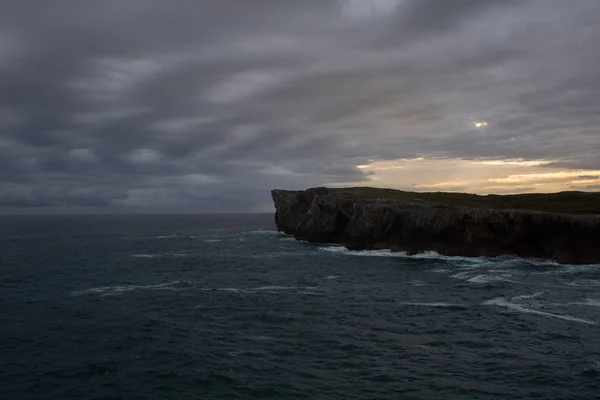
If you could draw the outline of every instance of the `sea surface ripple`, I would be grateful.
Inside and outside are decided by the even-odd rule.
[[[296,241],[274,230],[272,215],[134,216],[0,217],[0,397],[4,399],[537,399],[594,399],[600,392],[600,265],[570,266],[539,260],[445,257],[431,252],[416,256],[382,251],[352,252],[337,246],[313,245]]]

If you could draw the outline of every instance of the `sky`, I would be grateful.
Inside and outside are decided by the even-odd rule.
[[[271,212],[270,189],[302,189],[314,186],[376,186],[421,191],[463,191],[483,194],[600,190],[600,23],[600,0],[109,0],[0,0],[0,213],[77,212]]]

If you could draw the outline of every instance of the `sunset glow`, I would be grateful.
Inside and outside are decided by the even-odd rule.
[[[483,194],[492,193],[500,194],[578,190],[589,191],[600,185],[600,170],[565,169],[551,166],[557,161],[552,160],[496,159],[492,160],[480,159],[475,160],[455,158],[432,159],[420,158],[377,161],[356,167],[369,174],[366,182],[354,182],[354,184],[364,184],[381,187],[390,187],[408,190],[429,191],[463,191]]]

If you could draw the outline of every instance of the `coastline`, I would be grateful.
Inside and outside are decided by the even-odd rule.
[[[403,251],[410,255],[433,251],[446,256],[496,257],[505,255],[553,260],[562,264],[600,264],[600,195],[593,193],[578,193],[535,195],[538,200],[532,203],[527,195],[481,196],[457,193],[420,193],[370,188],[349,188],[343,189],[312,188],[302,191],[273,190],[271,194],[276,208],[275,219],[278,230],[308,242],[339,244],[351,250],[380,250]],[[560,204],[556,198],[561,198],[568,207]]]

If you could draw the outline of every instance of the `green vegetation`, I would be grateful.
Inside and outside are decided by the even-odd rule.
[[[580,192],[574,191],[544,194],[493,195],[480,195],[463,193],[435,192],[422,193],[369,187],[354,187],[350,188],[329,189],[338,196],[359,201],[405,201],[433,205],[444,205],[458,207],[502,209],[526,210],[542,212],[577,214],[595,214],[600,215],[600,192]]]

